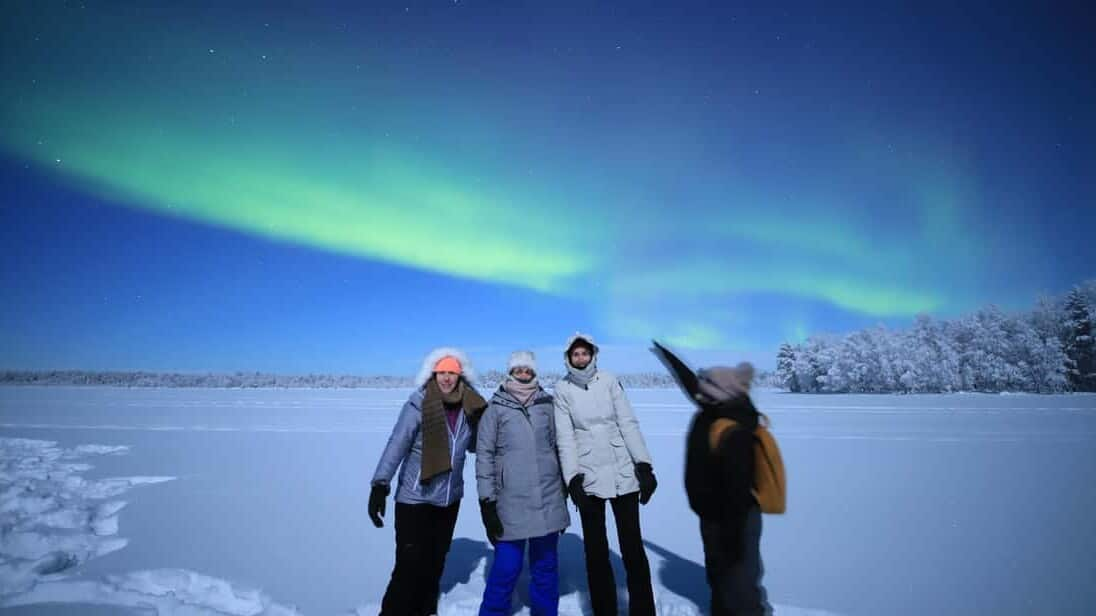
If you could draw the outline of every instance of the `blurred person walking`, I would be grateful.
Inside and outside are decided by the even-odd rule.
[[[762,582],[763,568],[760,552],[762,525],[761,513],[784,513],[785,489],[783,463],[775,443],[766,428],[767,420],[755,407],[749,395],[754,372],[753,365],[743,362],[734,367],[717,366],[694,372],[672,352],[656,342],[652,351],[668,369],[687,396],[697,407],[687,438],[685,484],[689,505],[698,517],[705,558],[706,577],[711,590],[710,609],[711,616],[761,616],[773,613]]]

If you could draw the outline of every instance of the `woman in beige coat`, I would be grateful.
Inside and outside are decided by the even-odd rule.
[[[657,485],[651,465],[651,457],[623,387],[614,375],[598,370],[596,363],[598,348],[590,335],[577,334],[568,341],[565,357],[568,374],[555,385],[555,413],[560,464],[569,493],[579,510],[583,530],[586,566],[592,611],[595,616],[617,615],[616,585],[610,563],[605,521],[605,503],[610,502],[616,523],[620,549],[626,570],[630,616],[653,616],[655,612],[649,565],[643,545],[639,519],[639,505],[648,502]]]

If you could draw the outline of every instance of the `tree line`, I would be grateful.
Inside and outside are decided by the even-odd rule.
[[[35,371],[3,370],[0,374],[0,385],[53,386],[93,386],[191,388],[410,388],[414,385],[412,376],[306,374],[302,375],[285,375],[261,372],[207,373],[175,373],[171,372],[55,370]],[[620,379],[626,386],[641,388],[661,388],[674,386],[672,379],[666,374],[651,373],[621,374]],[[506,374],[496,369],[481,374],[480,385],[485,392],[494,389],[505,379]],[[562,378],[562,374],[547,373],[540,376],[541,382],[547,386]]]
[[[1032,310],[1011,315],[992,305],[955,320],[939,320],[920,314],[909,329],[891,330],[881,326],[839,336],[818,334],[799,344],[784,343],[778,350],[775,384],[792,392],[849,393],[876,393],[997,392],[1008,391],[1050,393],[1071,391],[1096,392],[1096,353],[1093,342],[1093,324],[1096,320],[1096,279],[1077,286],[1061,297],[1042,297]]]

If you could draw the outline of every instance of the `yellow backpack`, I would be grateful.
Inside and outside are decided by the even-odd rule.
[[[785,470],[780,451],[776,441],[768,427],[768,418],[762,414],[762,418],[754,432],[755,469],[753,494],[762,512],[770,514],[784,514],[786,509],[786,481]],[[710,446],[714,451],[726,429],[734,429],[738,423],[728,418],[718,418],[712,424],[709,432]]]

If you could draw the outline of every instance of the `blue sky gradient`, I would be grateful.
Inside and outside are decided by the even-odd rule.
[[[747,8],[707,4],[501,4],[463,2],[303,5],[291,8],[40,3],[13,7],[3,25],[0,119],[0,258],[0,367],[23,368],[409,373],[428,349],[444,343],[467,347],[486,367],[499,366],[510,349],[528,346],[554,355],[568,334],[582,328],[606,341],[604,362],[622,370],[655,369],[643,345],[660,337],[706,360],[772,362],[778,342],[883,323],[900,327],[922,312],[948,318],[992,302],[1014,310],[1094,275],[1096,146],[1093,18],[1079,6],[1013,8],[925,3],[843,9],[803,3]]]

